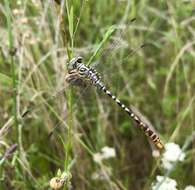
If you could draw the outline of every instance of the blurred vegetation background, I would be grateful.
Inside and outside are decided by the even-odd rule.
[[[50,179],[62,173],[71,173],[72,178],[70,179],[73,189],[129,189],[151,189],[151,184],[157,175],[164,175],[164,171],[161,167],[161,161],[153,156],[154,151],[147,139],[134,125],[125,113],[108,98],[91,86],[72,87],[66,83],[65,78],[67,74],[66,64],[74,56],[82,55],[85,63],[90,62],[102,75],[104,84],[128,106],[132,105],[148,118],[160,136],[163,142],[175,142],[182,147],[195,129],[195,108],[194,104],[195,82],[195,66],[194,62],[195,50],[195,2],[190,0],[166,1],[136,0],[63,1],[45,0],[0,0],[0,144],[0,189],[50,189],[49,184]],[[178,189],[182,189],[188,184],[194,184],[195,172],[194,142],[187,147],[185,161],[175,166],[174,170],[168,175],[178,181]],[[99,163],[94,161],[94,154],[100,151],[102,147],[113,147],[116,151],[116,157],[105,160]],[[64,189],[71,189],[65,184]]]

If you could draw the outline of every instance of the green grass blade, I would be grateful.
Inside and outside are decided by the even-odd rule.
[[[92,61],[98,53],[102,47],[109,39],[113,33],[116,29],[114,26],[113,26],[109,27],[109,28],[105,34],[102,40],[98,45],[97,48],[89,60],[87,64],[89,66],[90,65]]]

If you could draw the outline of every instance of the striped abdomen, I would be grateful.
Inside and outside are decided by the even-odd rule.
[[[157,134],[153,131],[151,129],[146,123],[142,122],[142,120],[129,108],[128,108],[122,103],[121,102],[118,98],[115,97],[117,96],[111,95],[113,94],[109,91],[104,87],[103,86],[102,91],[110,97],[125,111],[136,123],[139,128],[141,128],[142,131],[144,131],[145,135],[149,137],[154,144],[159,150],[163,150],[164,148],[164,146]]]
[[[98,74],[94,69],[90,68],[83,64],[81,58],[79,57],[77,58],[75,58],[70,62],[72,69],[69,73],[72,74],[76,72],[77,74],[78,72],[79,77],[89,79],[92,83],[92,84],[102,91],[114,100],[137,124],[137,126],[141,128],[144,132],[151,140],[154,144],[159,150],[163,150],[164,148],[164,146],[157,134],[152,130],[151,129],[147,124],[142,121],[138,115],[134,113],[134,111],[127,107],[115,96],[108,90],[106,88],[102,82],[101,83],[101,78]]]

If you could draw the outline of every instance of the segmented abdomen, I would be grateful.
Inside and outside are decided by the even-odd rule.
[[[102,91],[116,102],[130,117],[131,118],[136,122],[138,127],[141,128],[142,132],[143,130],[146,136],[147,135],[151,140],[154,144],[159,150],[163,150],[164,148],[164,146],[157,134],[145,123],[141,120],[139,116],[132,111],[134,110],[132,110],[126,106],[108,90],[107,89],[103,83],[102,83],[100,75],[93,69],[88,67],[82,63],[78,63],[80,64],[77,64],[77,68],[76,68],[80,76],[89,79],[92,83],[92,84]]]

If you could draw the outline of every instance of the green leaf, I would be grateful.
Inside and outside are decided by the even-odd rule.
[[[73,14],[74,16],[73,6],[71,6],[69,18],[69,30],[71,38],[73,38],[74,32],[74,25]]]
[[[61,169],[58,169],[57,172],[57,176],[60,177],[61,177],[62,173]]]
[[[116,27],[112,26],[111,27],[110,26],[108,30],[103,37],[102,41],[98,44],[96,49],[92,56],[91,57],[87,64],[89,66],[96,55],[97,55],[101,48],[105,43],[105,41],[106,43],[112,34],[116,29]]]

